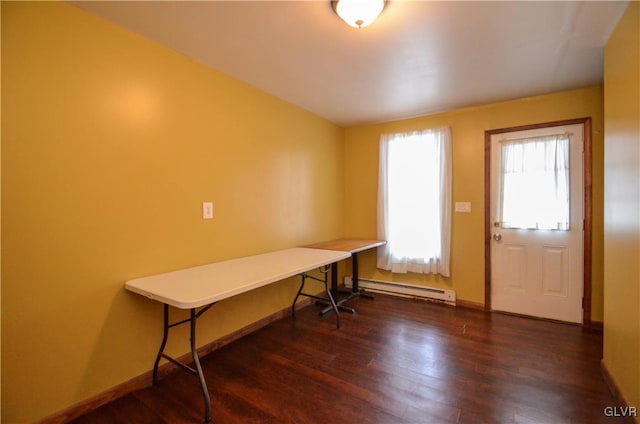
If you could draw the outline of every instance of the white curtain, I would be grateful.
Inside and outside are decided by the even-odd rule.
[[[502,158],[502,215],[501,219],[503,228],[558,230],[568,230],[570,221],[569,140],[569,134],[559,134],[548,136],[506,141],[501,142]]]
[[[381,135],[378,194],[378,238],[388,241],[386,245],[378,249],[377,267],[396,273],[438,273],[444,276],[450,276],[451,190],[451,135],[448,127],[415,132],[385,135]]]

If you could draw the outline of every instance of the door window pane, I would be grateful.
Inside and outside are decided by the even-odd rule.
[[[570,229],[569,138],[568,133],[549,136],[503,141],[501,145],[502,153],[502,175],[501,224],[503,228],[558,230],[566,230]]]

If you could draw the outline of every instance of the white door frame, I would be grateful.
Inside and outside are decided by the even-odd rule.
[[[529,130],[550,127],[579,124],[583,124],[584,154],[583,164],[584,186],[584,205],[583,280],[583,327],[591,327],[591,283],[592,243],[592,154],[591,117],[551,122],[522,126],[505,128],[485,131],[485,306],[485,310],[491,311],[491,287],[491,236],[492,232],[491,219],[491,136],[497,134]]]

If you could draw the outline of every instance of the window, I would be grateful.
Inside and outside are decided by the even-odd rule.
[[[419,273],[438,273],[444,276],[449,276],[451,211],[451,144],[450,129],[447,127],[408,133],[382,135],[380,142],[380,155],[378,205],[378,237],[388,242],[378,250],[378,268],[398,273],[414,272]]]
[[[554,135],[516,140],[506,140],[501,142],[502,158],[501,187],[502,191],[501,202],[501,228],[552,230],[568,230],[570,221],[569,150],[569,134]]]

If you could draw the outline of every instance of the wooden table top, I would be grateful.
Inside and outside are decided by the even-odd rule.
[[[346,239],[338,239],[307,245],[302,247],[309,248],[349,252],[351,253],[355,253],[384,245],[387,242],[383,240],[361,239]]]

